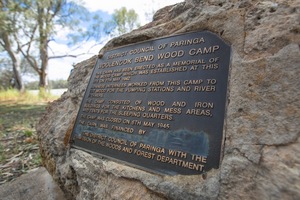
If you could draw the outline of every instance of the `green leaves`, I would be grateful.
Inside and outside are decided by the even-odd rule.
[[[128,10],[124,7],[121,8],[116,10],[115,10],[113,14],[113,21],[115,24],[118,36],[119,35],[120,35],[128,32],[135,28],[139,27],[140,26],[138,22],[138,16],[136,12],[132,9]]]

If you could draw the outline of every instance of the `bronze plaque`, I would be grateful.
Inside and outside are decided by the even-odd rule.
[[[228,77],[231,49],[220,37],[208,31],[181,34],[126,46],[106,52],[102,58],[97,61],[81,105],[71,137],[71,142],[73,147],[100,154],[106,157],[124,162],[130,165],[150,171],[169,175],[182,174],[200,174],[219,166],[223,135],[223,129]]]

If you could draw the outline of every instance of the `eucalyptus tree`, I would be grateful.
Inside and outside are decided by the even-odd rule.
[[[118,34],[122,34],[138,26],[137,20],[138,16],[132,9],[128,11],[125,7],[115,11],[113,15],[113,23],[103,22],[100,16],[96,13],[91,13],[83,7],[81,2],[74,0],[0,0],[1,13],[0,14],[0,44],[10,57],[12,61],[16,79],[20,90],[24,89],[20,72],[20,54],[27,64],[39,75],[39,88],[48,88],[48,71],[49,65],[48,63],[50,59],[66,57],[75,57],[78,55],[69,55],[71,54],[50,56],[49,51],[49,42],[55,40],[58,31],[65,30],[72,32],[69,36],[73,39],[71,43],[75,43],[79,41],[88,40],[92,38],[99,41],[103,33],[109,33],[102,29],[113,30],[117,30]]]
[[[138,21],[138,14],[132,9],[127,10],[126,7],[122,7],[119,9],[114,10],[112,24],[113,25],[115,26],[116,34],[116,35],[120,35],[128,32],[140,26],[140,25]]]
[[[60,58],[69,56],[71,57],[75,57],[78,55],[69,55],[71,54],[61,55],[49,56],[49,42],[55,40],[55,37],[58,31],[64,30],[70,30],[81,34],[80,37],[87,37],[88,34],[77,25],[82,21],[86,23],[91,14],[81,5],[80,1],[70,0],[1,0],[0,29],[0,44],[9,55],[14,64],[13,67],[17,72],[20,68],[20,59],[17,59],[17,55],[21,55],[29,65],[39,76],[39,88],[48,88],[48,63],[49,59]],[[21,80],[21,74],[17,75],[17,80]]]
[[[11,69],[11,63],[10,59],[5,58],[1,58],[0,61],[0,90],[5,89],[5,90],[11,88],[14,84],[13,82],[12,84],[12,79],[14,76],[13,71]]]
[[[31,0],[23,2],[31,8],[24,13],[25,19],[24,19],[28,26],[17,34],[16,34],[14,38],[20,51],[31,67],[38,73],[39,77],[39,88],[48,88],[48,61],[53,58],[57,58],[57,56],[51,57],[49,55],[49,43],[54,37],[59,26],[62,29],[66,27],[76,29],[76,25],[75,23],[80,17],[85,15],[79,15],[87,11],[85,9],[74,1],[60,0]],[[73,55],[61,55],[58,57],[71,56]],[[26,42],[23,38],[24,34],[26,37]]]
[[[25,89],[21,74],[21,62],[20,51],[15,42],[14,37],[15,34],[18,34],[19,30],[22,29],[24,24],[20,23],[20,17],[21,19],[23,14],[26,9],[26,5],[22,6],[16,1],[1,0],[0,3],[0,38],[1,54],[3,55],[5,51],[10,59],[13,71],[14,80],[14,84],[17,89],[21,91]]]

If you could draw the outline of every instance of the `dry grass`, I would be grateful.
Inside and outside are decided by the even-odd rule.
[[[0,90],[0,101],[2,102],[7,101],[18,102],[16,103],[30,104],[40,102],[45,102],[52,101],[58,98],[58,96],[52,95],[48,92],[42,89],[40,90],[39,95],[35,95],[30,93],[31,92],[26,91],[22,93],[14,89],[11,89],[7,90]]]

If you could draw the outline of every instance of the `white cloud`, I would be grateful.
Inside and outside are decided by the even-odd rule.
[[[185,1],[183,0],[125,0],[127,1],[121,0],[110,0],[105,2],[101,1],[89,0],[83,0],[85,7],[89,9],[90,11],[94,11],[101,10],[107,12],[111,15],[113,13],[115,9],[120,9],[121,7],[125,7],[128,9],[134,9],[135,11],[139,16],[141,24],[143,25],[148,21],[145,16],[145,13],[148,12],[156,11],[159,9],[168,5],[176,4],[177,3]]]
[[[59,40],[66,40],[68,39],[67,35],[69,34],[71,30],[67,27],[64,27],[60,25],[56,25],[55,28],[57,30],[58,30],[56,34],[56,38]]]
[[[65,29],[58,29],[57,41],[51,41],[49,45],[51,49],[49,52],[50,56],[53,56],[52,50],[56,55],[73,54],[78,54],[85,53],[85,55],[80,56],[76,58],[68,57],[60,59],[53,59],[49,60],[49,69],[48,73],[51,80],[62,79],[67,79],[73,66],[72,65],[91,57],[91,56],[96,55],[103,46],[108,40],[108,38],[104,44],[93,46],[97,41],[90,41],[86,43],[79,48],[72,51],[72,49],[65,44],[67,40],[66,34],[67,35],[69,30]],[[146,12],[150,13],[159,9],[165,6],[170,5],[184,1],[182,0],[125,0],[111,0],[107,1],[83,0],[85,6],[92,12],[99,10],[112,14],[116,8],[118,9],[124,6],[128,9],[134,9],[139,16],[141,25],[144,25],[150,19],[146,19],[145,14]]]
[[[79,55],[76,57],[67,57],[56,59],[50,59],[49,62],[48,75],[49,73],[49,79],[53,80],[62,79],[66,80],[68,77],[72,69],[74,64],[75,64],[91,57],[97,54],[99,50],[103,47],[104,44],[95,45],[95,41],[90,41],[80,45],[80,47],[73,50],[70,48],[65,44],[63,44],[52,41],[49,45],[52,50],[52,51],[56,53],[54,54],[50,51],[49,50],[50,57],[52,56],[69,55]]]
[[[125,0],[127,1],[121,0],[110,0],[105,2],[101,1],[87,0],[83,0],[85,7],[86,7],[91,11],[103,10],[111,14],[113,13],[115,9],[118,9],[124,6],[124,7],[138,11],[142,9],[149,9],[155,8],[155,9],[174,4],[180,2],[184,1],[182,0],[132,0]],[[142,11],[145,12],[145,10]]]

